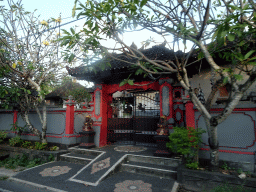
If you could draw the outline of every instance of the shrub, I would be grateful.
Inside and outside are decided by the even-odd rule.
[[[198,152],[199,147],[199,143],[202,142],[201,137],[202,133],[205,133],[206,131],[199,128],[197,130],[192,127],[174,127],[174,132],[169,135],[169,140],[170,140],[166,145],[172,152],[184,155],[184,157],[186,161],[186,167],[194,169],[198,169],[198,162],[195,161],[195,158]]]
[[[4,141],[4,140],[7,136],[8,133],[5,131],[0,131],[0,143]]]
[[[54,155],[52,154],[50,154],[48,158],[49,161],[54,161],[55,159]]]
[[[30,148],[32,145],[33,144],[29,141],[25,141],[22,143],[22,147],[26,148]]]
[[[2,161],[0,161],[0,167],[4,166],[5,168],[12,169],[16,169],[18,166],[30,168],[41,164],[46,163],[46,161],[43,161],[39,158],[34,158],[33,160],[29,160],[28,156],[25,154],[23,154],[21,158],[18,154],[15,158],[12,158],[10,157]]]
[[[47,143],[45,143],[35,142],[35,146],[34,149],[38,150],[42,150],[46,148],[47,147]]]
[[[23,126],[18,126],[18,122],[14,122],[16,123],[12,124],[11,123],[12,127],[10,130],[14,132],[18,132],[17,133],[19,136],[22,132],[27,131],[27,125],[26,125],[22,127]]]
[[[59,147],[55,146],[51,146],[53,147],[50,147],[50,151],[54,151],[59,150]]]
[[[21,146],[21,145],[23,141],[19,136],[16,136],[16,137],[9,139],[9,145],[14,147],[15,146]]]

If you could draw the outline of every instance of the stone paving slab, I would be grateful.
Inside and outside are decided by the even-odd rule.
[[[81,168],[81,165],[65,162],[60,161],[47,164],[27,170],[23,171],[19,173],[15,176],[13,176],[14,180],[32,185],[39,187],[44,187],[53,191],[60,191],[64,192],[66,191],[71,192],[75,191],[104,192],[132,192],[138,190],[138,191],[157,192],[171,192],[175,182],[175,180],[173,180],[149,176],[141,175],[136,174],[127,172],[119,172],[115,174],[110,176],[104,180],[99,183],[99,185],[95,186],[86,185],[74,182],[68,180],[75,172]],[[67,166],[71,170],[65,169],[62,170],[62,174],[56,175],[57,172],[53,173],[48,171],[48,176],[43,176],[39,173],[43,171],[50,168],[56,169],[56,166],[63,167]]]
[[[97,186],[100,181],[112,171],[114,170],[116,166],[122,162],[126,156],[126,154],[142,154],[140,153],[149,154],[153,154],[151,149],[145,148],[147,147],[129,146],[117,146],[111,145],[103,148],[101,149],[106,153],[100,155],[86,166],[77,174],[73,176],[70,180],[73,181],[87,184]]]
[[[105,175],[112,169],[114,165],[119,163],[120,159],[124,158],[128,154],[152,156],[152,149],[148,149],[136,152],[134,151],[130,152],[124,151],[124,152],[115,150],[115,146],[108,146],[98,149],[89,149],[92,150],[97,150],[101,152],[105,152],[99,155],[87,165],[80,164],[61,161],[47,163],[30,169],[25,170],[10,178],[11,179],[40,186],[45,186],[55,191],[61,190],[62,191],[85,191],[106,192],[111,191],[118,192],[125,191],[130,192],[138,190],[142,191],[147,187],[147,191],[160,192],[171,191],[174,184],[175,180],[137,174],[123,171],[108,175],[108,177],[102,177]],[[87,185],[86,183],[92,182],[96,185]]]

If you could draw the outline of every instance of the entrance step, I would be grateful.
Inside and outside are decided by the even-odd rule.
[[[139,174],[146,175],[148,175],[162,178],[173,179],[177,179],[177,167],[181,164],[181,160],[169,158],[164,158],[147,156],[133,155],[128,154],[126,158],[124,162],[123,162],[120,170],[123,171]]]
[[[75,163],[77,163],[81,164],[86,165],[97,157],[97,156],[102,153],[97,151],[86,149],[82,149],[75,147],[73,147],[68,149],[70,153],[64,154],[60,156],[60,160],[63,161]]]

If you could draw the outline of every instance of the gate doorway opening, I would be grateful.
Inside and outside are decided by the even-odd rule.
[[[111,105],[112,109],[110,112],[112,113],[112,117],[108,119],[108,131],[107,138],[109,143],[121,144],[134,145],[138,145],[152,147],[156,147],[156,142],[153,137],[157,134],[156,130],[160,117],[160,100],[158,91],[148,91],[128,90],[130,91],[117,92],[112,95],[113,99]]]

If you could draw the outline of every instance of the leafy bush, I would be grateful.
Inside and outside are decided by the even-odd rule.
[[[192,169],[197,169],[199,165],[199,163],[197,162],[193,162],[192,163],[188,163],[187,162],[186,167]]]
[[[22,147],[26,148],[30,148],[31,146],[33,149],[32,143],[29,141],[25,141],[22,143]]]
[[[39,150],[41,150],[46,149],[47,145],[47,143],[45,143],[35,142],[35,146],[34,149]]]
[[[5,131],[0,131],[0,143],[4,141],[4,140],[7,136],[8,133]]]
[[[9,139],[9,145],[14,147],[15,146],[21,146],[23,141],[19,136],[16,136],[16,137]]]
[[[90,100],[90,95],[86,89],[84,88],[77,88],[70,90],[67,95],[67,96],[72,95],[74,100],[79,103],[82,102],[84,102],[84,100],[86,97],[89,102]]]
[[[21,158],[18,154],[15,158],[12,158],[10,157],[2,161],[0,161],[0,167],[4,167],[3,166],[8,169],[15,169],[19,166],[29,168],[45,163],[47,162],[45,161],[43,161],[39,158],[34,158],[33,160],[29,160],[28,156],[25,154],[23,154]]]
[[[54,151],[59,150],[59,147],[57,146],[52,146],[51,148],[50,146],[50,151]]]
[[[19,136],[22,132],[27,131],[27,125],[26,125],[22,127],[23,126],[18,126],[18,122],[14,122],[16,123],[12,124],[11,123],[12,127],[10,130],[14,132],[17,132]]]
[[[49,161],[54,161],[55,159],[54,155],[52,154],[50,154],[48,158]]]
[[[174,127],[174,132],[170,134],[169,139],[170,140],[166,145],[172,152],[184,155],[184,157],[186,161],[186,165],[188,168],[192,168],[194,169],[198,168],[198,162],[195,162],[195,158],[197,154],[199,147],[199,143],[202,142],[201,137],[202,134],[206,132],[206,131],[199,128],[197,130],[192,127]]]

